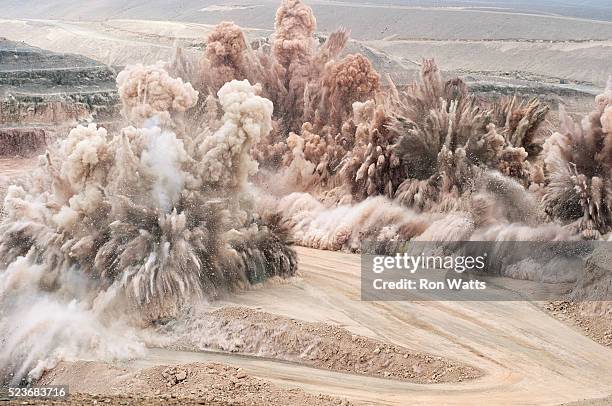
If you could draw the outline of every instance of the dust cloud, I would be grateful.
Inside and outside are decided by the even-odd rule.
[[[405,89],[397,89],[389,77],[379,75],[365,55],[343,53],[350,34],[343,27],[319,42],[313,11],[300,0],[283,0],[276,16],[274,35],[269,40],[250,45],[240,27],[225,21],[213,29],[199,58],[193,61],[178,48],[172,61],[126,67],[116,78],[126,127],[116,132],[94,124],[77,127],[41,158],[41,166],[26,185],[8,188],[0,228],[0,335],[4,343],[0,355],[4,381],[32,380],[64,358],[122,359],[139,356],[155,336],[154,325],[173,318],[195,301],[209,300],[275,276],[289,277],[296,271],[296,257],[290,242],[321,249],[358,251],[362,240],[499,240],[612,239],[612,79],[605,93],[597,98],[593,112],[577,124],[562,112],[560,129],[551,128],[548,107],[539,101],[514,98],[486,101],[476,98],[460,79],[444,80],[433,60],[423,60],[420,79]]]

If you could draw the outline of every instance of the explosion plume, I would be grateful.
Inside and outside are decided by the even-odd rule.
[[[271,130],[272,103],[257,95],[258,89],[246,81],[232,81],[223,86],[217,95],[225,113],[222,126],[212,134],[201,133],[192,139],[187,133],[183,141],[173,133],[158,127],[141,128],[129,127],[114,135],[93,124],[72,130],[56,152],[47,154],[43,166],[28,188],[13,186],[8,191],[4,207],[6,214],[0,226],[0,257],[7,268],[2,274],[7,277],[16,272],[30,273],[29,267],[35,267],[45,282],[39,289],[53,297],[64,288],[66,275],[75,272],[97,281],[82,305],[89,312],[104,312],[104,308],[125,302],[136,311],[136,316],[145,323],[172,317],[194,298],[214,298],[223,292],[277,275],[291,275],[295,269],[295,255],[285,242],[285,235],[275,231],[254,217],[246,185],[247,175],[257,170],[249,154],[250,145]],[[147,108],[133,104],[133,93],[122,91],[125,113],[145,111],[149,114],[162,106],[174,108],[168,93],[153,91],[160,88],[158,80],[140,81]],[[2,290],[2,302],[8,306],[21,300],[19,290]],[[155,77],[166,77],[157,67],[135,67],[137,72],[156,72]],[[132,67],[120,76],[124,85],[134,79]],[[189,94],[192,90],[190,85],[183,85]],[[20,271],[8,272],[18,264]]]
[[[209,77],[207,82],[212,86],[212,89],[218,89],[225,83],[235,79],[239,80],[246,79],[249,68],[246,54],[248,50],[245,36],[240,27],[231,22],[223,22],[214,27],[208,37],[206,51],[206,61],[210,66],[204,67],[209,69]]]
[[[348,55],[340,61],[326,63],[320,82],[321,90],[313,94],[311,99],[307,101],[308,109],[305,117],[319,128],[329,126],[336,130],[340,129],[343,122],[350,116],[353,103],[357,101],[365,101],[374,97],[379,88],[380,76],[373,68],[369,60],[360,54]]]
[[[284,0],[277,11],[275,25],[275,33],[272,52],[276,61],[282,68],[279,79],[286,92],[284,99],[285,103],[279,103],[279,116],[283,118],[286,128],[294,131],[298,125],[303,113],[303,101],[305,88],[311,76],[313,58],[316,50],[314,34],[316,29],[316,20],[311,9],[299,0]]]
[[[545,141],[547,105],[511,98],[487,102],[477,99],[460,79],[444,80],[433,60],[423,61],[420,80],[400,92],[390,80],[386,89],[369,59],[360,54],[342,55],[349,33],[340,28],[319,45],[314,14],[301,0],[284,0],[276,15],[274,36],[252,48],[239,26],[225,21],[212,29],[199,62],[179,50],[169,64],[128,66],[116,79],[127,127],[115,132],[93,124],[78,126],[41,158],[41,166],[28,183],[8,189],[0,227],[0,335],[4,344],[0,354],[1,380],[34,379],[61,358],[93,354],[97,359],[140,355],[145,345],[134,328],[165,322],[198,299],[211,299],[270,277],[294,275],[297,260],[289,242],[325,249],[358,251],[364,239],[393,242],[405,240],[527,240],[609,238],[612,227],[612,79],[593,112],[578,125],[562,113],[561,128]],[[53,310],[59,327],[77,320],[83,331],[58,328],[51,337],[39,338],[48,325],[34,313],[45,308]],[[117,331],[129,331],[127,339],[119,343]],[[20,329],[11,329],[17,319],[27,320]]]
[[[287,145],[287,140],[291,132],[299,132],[305,121],[311,121],[318,131],[327,126],[319,116],[333,110],[331,119],[340,124],[350,112],[350,104],[356,100],[364,100],[378,88],[378,76],[367,59],[360,55],[351,55],[340,61],[336,60],[348,42],[348,32],[343,29],[333,32],[320,46],[315,35],[316,21],[311,9],[300,0],[284,0],[278,10],[275,23],[275,32],[270,45],[267,41],[261,42],[252,50],[241,28],[230,22],[219,23],[208,36],[205,51],[198,64],[188,60],[183,52],[178,49],[172,61],[166,65],[167,70],[181,77],[194,79],[196,88],[202,97],[194,110],[190,112],[190,124],[196,129],[209,126],[216,121],[209,108],[212,104],[209,99],[225,82],[235,79],[247,79],[252,83],[260,83],[263,97],[270,99],[275,107],[272,128],[253,148],[252,154],[262,166],[276,170],[282,166],[283,161],[288,162],[284,156],[292,152]],[[348,103],[349,108],[338,108],[343,103]]]
[[[532,160],[537,154],[534,136],[549,109],[533,100],[526,108],[520,103],[504,101],[490,108],[481,105],[467,93],[464,85],[451,82],[444,83],[433,61],[424,61],[420,83],[413,86],[403,97],[400,112],[396,117],[392,127],[400,136],[396,152],[407,178],[396,190],[396,197],[410,207],[414,206],[428,210],[440,206],[443,211],[453,207],[452,201],[473,190],[473,183],[485,170],[496,170],[520,181],[527,186],[531,170],[529,150],[533,153]],[[422,200],[422,196],[430,197]]]
[[[177,124],[181,121],[184,112],[195,105],[198,98],[198,94],[189,83],[184,83],[182,79],[171,77],[164,68],[162,63],[149,66],[137,65],[129,66],[118,75],[116,80],[119,93],[123,106],[123,113],[130,123],[140,127],[148,120],[154,117],[163,125]]]
[[[610,80],[605,93],[597,97],[595,109],[577,125],[562,109],[560,113],[561,129],[549,138],[544,145],[544,158],[547,182],[544,191],[544,205],[550,215],[565,222],[588,238],[598,238],[612,231],[612,130],[610,123],[612,108],[612,80]]]

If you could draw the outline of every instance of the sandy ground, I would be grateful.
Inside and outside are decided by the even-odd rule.
[[[432,354],[416,353],[406,348],[351,333],[345,329],[327,323],[312,323],[246,308],[229,306],[169,326],[170,334],[178,337],[172,348],[190,351],[209,350],[244,354],[288,361],[333,371],[380,377],[425,384],[437,383],[460,382],[479,377],[483,374],[476,368],[458,363]]]
[[[121,396],[149,402],[142,404],[163,405],[169,400],[176,399],[179,404],[246,405],[278,406],[285,405],[308,405],[313,406],[336,405],[350,405],[347,400],[321,395],[312,395],[298,389],[285,389],[266,381],[247,375],[242,368],[215,363],[192,363],[175,366],[157,366],[140,370],[135,370],[123,367],[93,362],[63,363],[42,378],[40,385],[54,385],[58,382],[69,386],[71,393],[85,392],[89,395],[101,395],[108,398],[113,404],[121,404]]]
[[[607,406],[612,405],[612,396],[609,396],[604,398],[598,399],[585,400],[569,403],[567,403],[561,406]]]
[[[34,46],[56,52],[67,52],[83,55],[109,65],[121,66],[134,63],[152,64],[162,60],[168,60],[173,56],[175,44],[187,48],[187,52],[199,53],[207,35],[214,25],[164,21],[128,20],[110,20],[101,22],[50,20],[12,20],[0,19],[0,36],[16,41],[22,41]],[[252,38],[261,37],[263,32],[266,36],[270,31],[246,29],[247,35]]]
[[[391,36],[388,40],[366,41],[366,45],[404,61],[418,61],[424,58],[435,58],[440,67],[449,71],[484,72],[501,73],[526,72],[542,77],[537,80],[559,83],[562,79],[593,84],[602,88],[612,71],[609,61],[612,60],[612,40],[591,41],[575,43],[569,42],[557,42],[502,40],[470,40],[466,41],[426,40],[402,40]]]
[[[563,301],[561,302],[554,302],[543,305],[543,308],[549,312],[553,316],[573,327],[585,335],[597,342],[605,346],[612,347],[612,319],[609,313],[611,305],[607,302],[594,302],[576,303]]]
[[[357,404],[385,405],[428,404],[463,405],[485,404],[506,405],[555,405],[610,396],[612,389],[612,350],[596,343],[569,326],[553,318],[534,304],[525,302],[368,302],[360,301],[360,261],[357,255],[298,248],[302,276],[271,287],[249,291],[217,304],[221,306],[246,306],[290,318],[334,324],[353,333],[419,352],[441,355],[469,365],[475,365],[485,373],[481,378],[456,383],[421,384],[314,368],[298,363],[226,353],[177,351],[165,349],[152,349],[145,358],[124,364],[129,371],[163,371],[167,365],[194,364],[223,364],[242,369],[247,375],[263,379],[280,388],[301,389],[308,393],[343,397]],[[90,375],[86,368],[81,374],[70,372],[74,384],[108,381],[99,374]],[[123,367],[106,365],[102,370]],[[110,375],[116,378],[123,375],[118,372]],[[57,376],[51,383],[62,383]]]
[[[340,25],[350,28],[357,39],[380,39],[392,34],[413,38],[450,39],[528,39],[563,40],[608,39],[612,37],[612,25],[607,21],[592,21],[568,16],[550,15],[518,9],[500,9],[488,8],[480,2],[481,9],[470,9],[466,7],[427,7],[428,3],[439,6],[448,2],[392,0],[380,1],[350,0],[308,0],[316,15],[319,28],[323,32],[334,30]],[[270,29],[280,0],[183,0],[178,3],[165,0],[112,0],[85,3],[72,0],[49,0],[43,3],[33,0],[5,0],[2,9],[5,18],[51,19],[103,21],[110,19],[131,19],[185,21],[193,23],[215,24],[222,20],[233,21],[241,26]],[[562,8],[560,2],[547,2],[549,11],[553,12]],[[589,10],[588,4],[582,3],[578,9]],[[517,2],[507,2],[509,6]]]
[[[501,76],[508,73],[511,77],[537,75],[536,80],[559,84],[563,80],[595,87],[592,92],[596,93],[602,88],[611,72],[609,62],[612,57],[612,22],[608,33],[595,35],[595,39],[540,41],[537,32],[523,39],[502,36],[498,38],[485,35],[468,39],[444,37],[430,39],[431,29],[419,35],[414,34],[405,35],[389,26],[385,35],[368,37],[363,44],[409,70],[414,70],[417,66],[412,62],[434,57],[445,71],[456,72],[462,76],[469,76],[471,72],[482,74],[487,72]],[[206,23],[125,19],[112,19],[104,21],[75,21],[42,19],[30,20],[0,19],[0,37],[21,41],[52,51],[77,53],[110,65],[122,65],[136,63],[148,64],[172,58],[174,44],[179,44],[195,55],[200,52],[207,34],[215,23],[225,19],[222,15]],[[273,15],[259,28],[245,28],[248,37],[255,38],[270,35],[274,19]],[[341,19],[336,18],[334,27],[347,26],[354,31],[355,25],[343,24]],[[243,27],[259,27],[250,22]],[[596,31],[596,25],[586,25]],[[255,14],[254,10],[246,10],[251,15]],[[383,22],[388,17],[380,16]],[[376,16],[370,20],[376,22]]]
[[[302,279],[287,286],[245,293],[235,298],[232,303],[259,307],[263,310],[305,320],[335,323],[353,332],[419,351],[437,354],[477,366],[485,372],[484,378],[458,384],[418,385],[359,377],[336,376],[328,373],[319,373],[300,386],[323,391],[329,394],[342,393],[354,400],[388,404],[427,403],[455,405],[472,404],[553,404],[608,396],[612,391],[612,376],[609,372],[612,361],[612,350],[598,344],[542,311],[534,304],[523,302],[421,302],[360,302],[359,256],[349,254],[324,252],[299,248]],[[257,369],[269,378],[287,382],[291,379],[282,373]]]

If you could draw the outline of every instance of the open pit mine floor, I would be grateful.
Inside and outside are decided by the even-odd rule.
[[[461,382],[419,383],[313,367],[303,363],[224,352],[194,352],[151,348],[145,358],[125,363],[64,363],[42,378],[41,384],[69,384],[72,393],[79,393],[84,403],[91,404],[95,393],[101,403],[107,400],[115,404],[170,404],[177,399],[184,399],[184,404],[278,404],[439,405],[517,405],[606,404],[612,391],[612,350],[589,339],[571,327],[551,317],[533,302],[365,302],[360,300],[360,256],[352,254],[298,248],[300,269],[298,277],[242,293],[213,304],[213,308],[246,307],[306,322],[332,324],[358,335],[477,368],[483,374]]]

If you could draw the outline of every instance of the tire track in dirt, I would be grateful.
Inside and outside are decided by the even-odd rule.
[[[606,397],[612,390],[612,377],[608,366],[612,364],[612,351],[592,341],[544,313],[533,304],[524,302],[360,302],[360,259],[358,255],[298,248],[300,260],[300,277],[286,283],[244,293],[227,300],[227,304],[252,306],[265,311],[308,321],[337,323],[352,332],[477,366],[485,371],[485,376],[474,381],[452,384],[418,385],[375,378],[366,378],[324,371],[309,374],[309,378],[302,380],[281,373],[270,365],[257,367],[250,372],[282,384],[299,387],[312,391],[346,396],[354,400],[372,404],[441,403],[452,405],[466,405],[482,403],[497,404],[553,405],[583,399]],[[303,365],[284,365],[285,373],[303,371]],[[227,362],[237,362],[228,357]]]

